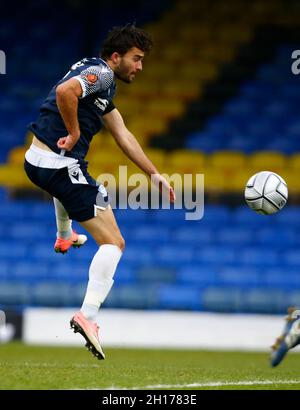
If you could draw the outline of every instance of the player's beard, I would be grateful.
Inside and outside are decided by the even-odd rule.
[[[131,78],[132,73],[133,74],[130,70],[130,67],[129,67],[125,64],[123,60],[122,59],[119,65],[115,70],[114,73],[117,78],[122,81],[129,84],[130,83],[134,80],[135,76],[135,74],[133,78]]]

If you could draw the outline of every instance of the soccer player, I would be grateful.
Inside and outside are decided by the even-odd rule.
[[[282,334],[277,338],[272,348],[271,358],[270,362],[272,367],[279,365],[289,350],[296,346],[300,344],[300,310],[298,310],[294,307],[290,307],[288,310],[288,314],[286,318],[286,323],[283,330]]]
[[[87,163],[84,159],[88,151],[92,138],[101,128],[103,123],[123,151],[143,172],[149,175],[157,186],[168,194],[171,202],[175,201],[175,193],[167,181],[160,175],[155,167],[145,154],[132,133],[126,128],[121,115],[113,103],[115,91],[115,77],[126,83],[131,83],[142,69],[144,56],[149,53],[152,47],[152,39],[148,32],[129,24],[123,27],[114,27],[109,33],[103,44],[101,57],[85,58],[73,65],[70,70],[52,89],[42,105],[37,120],[28,126],[34,135],[32,143],[25,156],[25,171],[32,182],[53,196],[54,200],[57,228],[57,237],[54,247],[56,252],[66,253],[71,246],[82,246],[88,238],[84,235],[78,235],[72,228],[72,219],[76,220],[88,231],[99,246],[89,268],[89,278],[85,297],[81,308],[72,318],[70,322],[74,332],[78,332],[85,338],[87,348],[99,359],[105,358],[99,339],[99,328],[95,320],[99,308],[107,296],[114,282],[114,275],[123,251],[125,243],[111,209],[109,197],[103,185],[98,185],[87,171]]]

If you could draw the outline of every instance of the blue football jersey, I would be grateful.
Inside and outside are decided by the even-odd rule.
[[[39,115],[36,121],[29,124],[29,128],[36,136],[40,140],[48,146],[53,151],[60,154],[61,150],[56,145],[59,138],[67,136],[68,132],[58,109],[56,102],[56,87],[71,78],[75,78],[80,82],[83,92],[78,101],[78,119],[81,133],[80,138],[76,144],[70,152],[66,152],[65,155],[75,158],[84,159],[88,151],[90,143],[93,137],[102,127],[102,116],[112,111],[115,107],[112,101],[115,93],[114,73],[104,60],[100,58],[85,58],[80,61],[72,65],[69,72],[52,88],[48,96],[41,106]]]

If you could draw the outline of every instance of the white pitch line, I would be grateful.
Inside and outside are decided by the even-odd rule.
[[[264,380],[266,381],[258,380],[251,381],[227,382],[213,382],[201,383],[179,384],[163,384],[142,386],[130,387],[131,388],[113,386],[108,388],[104,388],[100,390],[130,390],[151,389],[159,389],[182,388],[205,387],[211,387],[234,386],[243,386],[260,385],[293,384],[300,384],[300,380]]]
[[[23,366],[25,367],[36,368],[42,367],[47,368],[63,368],[72,367],[80,369],[87,368],[87,369],[94,368],[99,368],[98,364],[75,363],[68,366],[64,364],[55,363],[39,362],[33,362],[35,363],[28,362],[12,363],[4,362],[0,362],[0,366],[17,367],[19,368]]]

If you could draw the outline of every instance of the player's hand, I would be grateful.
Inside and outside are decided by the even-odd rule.
[[[164,195],[168,196],[170,200],[170,202],[174,203],[176,199],[176,196],[174,190],[168,182],[162,175],[158,174],[152,174],[151,176],[151,180],[155,186],[159,188],[160,192]]]
[[[80,136],[76,137],[70,134],[69,134],[65,137],[63,137],[58,140],[57,143],[58,148],[63,149],[67,151],[71,151],[72,149],[78,141]]]

